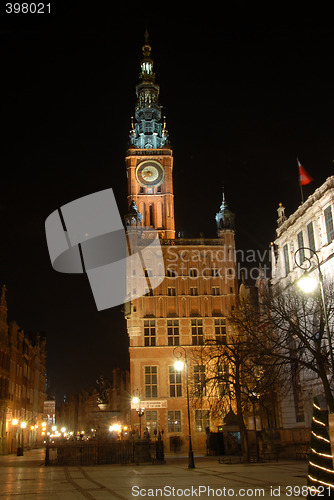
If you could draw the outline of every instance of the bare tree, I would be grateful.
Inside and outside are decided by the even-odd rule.
[[[333,367],[331,366],[328,339],[326,334],[322,303],[320,294],[308,296],[299,291],[292,285],[284,289],[277,287],[269,289],[260,297],[261,307],[255,306],[249,303],[243,305],[233,317],[232,320],[238,331],[257,341],[259,351],[278,366],[285,367],[285,371],[290,370],[290,381],[297,377],[302,370],[310,371],[317,375],[322,384],[329,411],[334,412],[334,400],[331,388],[331,380],[333,376]],[[325,300],[329,324],[333,318],[333,283],[326,282],[325,287]]]
[[[233,328],[234,332],[228,335],[226,342],[209,341],[204,345],[192,350],[192,361],[193,365],[204,368],[200,370],[201,378],[194,376],[192,397],[202,407],[204,398],[209,406],[211,414],[218,418],[232,409],[237,416],[241,439],[242,454],[245,461],[249,461],[249,454],[248,435],[245,420],[254,406],[255,399],[265,401],[269,397],[272,405],[273,401],[274,388],[281,367],[276,362],[276,358],[272,358],[269,354],[263,355],[262,344],[258,342],[256,336],[250,336],[247,332],[239,331]]]

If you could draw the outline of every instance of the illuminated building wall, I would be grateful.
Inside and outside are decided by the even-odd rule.
[[[125,306],[130,347],[130,375],[131,397],[140,398],[140,405],[146,409],[140,421],[136,410],[138,403],[132,403],[131,424],[135,431],[147,429],[152,439],[163,433],[167,449],[187,449],[188,440],[187,408],[185,375],[174,372],[176,346],[182,346],[187,350],[189,384],[200,375],[192,360],[192,352],[208,341],[226,339],[230,332],[226,319],[235,304],[237,289],[234,232],[234,216],[227,207],[224,198],[217,216],[217,237],[211,239],[200,237],[195,239],[175,238],[174,198],[173,193],[173,162],[172,149],[168,139],[165,117],[161,117],[161,108],[158,100],[160,87],[155,83],[151,50],[146,36],[141,65],[141,82],[136,86],[137,101],[135,115],[130,133],[130,142],[126,157],[129,209],[141,225],[155,229],[159,234],[163,253],[165,278],[161,285]],[[210,430],[216,432],[224,415],[217,421],[211,418],[205,396],[200,406],[195,408],[191,400],[191,423],[194,449],[205,452],[206,432]],[[158,271],[153,256],[151,262],[146,262],[145,274],[148,278]],[[138,230],[139,242],[141,237],[140,224]]]

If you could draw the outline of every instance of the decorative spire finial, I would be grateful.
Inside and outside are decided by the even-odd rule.
[[[147,27],[145,32],[144,39],[144,44],[142,48],[144,57],[149,58],[150,56],[151,51],[151,47],[148,40],[149,36],[147,29]]]

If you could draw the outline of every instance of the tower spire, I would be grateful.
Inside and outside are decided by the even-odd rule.
[[[217,225],[217,233],[219,237],[221,236],[224,231],[229,230],[234,232],[235,228],[235,215],[229,209],[225,199],[225,195],[224,188],[222,188],[223,192],[222,193],[222,201],[219,212],[217,213],[215,217]]]
[[[130,141],[130,146],[140,149],[159,149],[169,144],[165,118],[162,122],[162,108],[159,102],[159,97],[160,87],[155,81],[155,74],[153,70],[153,60],[151,56],[151,46],[149,42],[149,35],[146,28],[144,39],[144,43],[142,47],[143,56],[140,62],[140,71],[139,76],[140,82],[136,87],[137,100],[136,104],[134,120],[132,119],[129,137]]]
[[[167,124],[159,100],[160,86],[156,83],[153,68],[153,60],[151,56],[151,46],[147,29],[144,35],[144,42],[142,46],[142,56],[140,64],[139,82],[136,86],[136,94],[137,98],[134,115],[131,119],[129,142],[126,159],[126,165],[128,177],[128,200],[129,212],[125,215],[126,226],[136,226],[141,225],[146,228],[151,228],[158,231],[159,237],[166,239],[175,239],[175,233],[173,179],[173,153],[169,141]]]

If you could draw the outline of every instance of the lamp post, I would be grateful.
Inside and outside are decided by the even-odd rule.
[[[327,309],[325,301],[324,288],[323,283],[324,283],[320,265],[320,261],[316,251],[308,247],[301,247],[295,252],[294,257],[295,262],[297,266],[306,272],[303,275],[298,281],[298,285],[305,293],[311,293],[316,287],[318,283],[320,288],[320,293],[323,311],[326,332],[327,334],[330,354],[332,371],[332,378],[334,374],[334,359],[333,355],[330,331],[328,319]],[[307,271],[311,268],[312,264],[311,260],[314,255],[316,258],[318,273],[318,281],[313,277],[309,275]],[[306,261],[305,266],[297,262],[297,255],[300,251],[304,253],[304,258]],[[305,250],[309,251],[311,255],[310,257],[306,257]]]
[[[173,351],[173,355],[178,360],[174,362],[174,369],[181,372],[185,366],[186,389],[187,403],[188,424],[189,440],[188,463],[188,468],[195,468],[193,452],[192,447],[191,432],[190,413],[189,398],[188,375],[187,357],[185,348],[181,346],[177,346]],[[181,357],[184,357],[184,362],[182,361]]]
[[[139,419],[139,439],[141,439],[141,418],[144,414],[145,412],[145,408],[143,407],[140,407],[136,408],[136,411],[138,415]]]
[[[139,418],[139,439],[141,439],[141,418],[144,414],[145,412],[145,408],[142,406],[140,406],[140,398],[137,396],[136,396],[132,398],[132,403],[135,405],[137,405],[136,410],[137,413]]]

